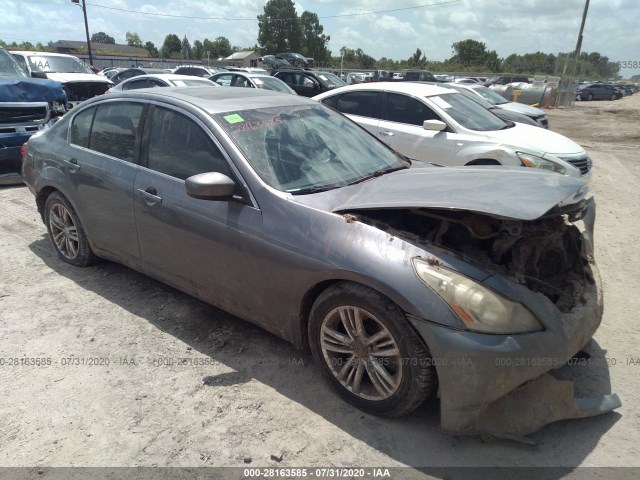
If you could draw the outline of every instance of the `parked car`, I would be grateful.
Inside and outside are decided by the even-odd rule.
[[[210,80],[221,86],[242,87],[256,88],[276,91],[296,95],[296,92],[280,79],[267,74],[263,74],[246,72],[222,72],[209,77]]]
[[[180,86],[185,87],[203,87],[207,86],[218,87],[219,85],[208,79],[196,76],[192,76],[173,74],[150,74],[133,77],[123,81],[109,90],[109,93],[146,88]]]
[[[311,97],[320,93],[334,89],[346,85],[346,83],[334,74],[328,72],[312,70],[292,69],[279,69],[273,73],[273,76],[281,80],[285,83],[299,95]]]
[[[459,77],[452,80],[456,83],[469,84],[477,84],[481,85],[488,79],[485,77],[477,77],[471,76],[473,77]]]
[[[507,85],[511,83],[531,83],[528,76],[516,75],[508,75],[506,76],[494,76],[487,79],[483,85],[487,87],[491,85]]]
[[[83,267],[103,258],[120,262],[260,326],[302,348],[309,347],[324,376],[346,401],[377,415],[398,416],[410,412],[438,391],[442,426],[448,432],[523,435],[551,421],[607,412],[621,404],[615,395],[574,402],[572,382],[559,382],[546,373],[573,357],[593,335],[601,321],[602,298],[591,246],[595,205],[583,180],[524,169],[441,168],[405,159],[343,116],[310,99],[255,89],[223,88],[166,88],[113,94],[87,102],[29,142],[22,170],[61,261]],[[536,416],[521,414],[504,422],[491,413],[497,404],[516,402]],[[583,219],[585,233],[573,225]]]
[[[183,75],[196,76],[201,77],[208,78],[212,75],[221,71],[227,71],[227,68],[219,68],[207,67],[200,65],[187,65],[176,67],[173,71],[174,74]]]
[[[155,74],[162,74],[166,73],[163,69],[151,68],[140,68],[137,67],[133,68],[129,68],[119,72],[115,75],[111,77],[112,82],[116,85],[125,80],[131,78],[142,75]]]
[[[616,100],[622,98],[622,92],[611,85],[603,83],[593,83],[581,86],[580,85],[576,98],[578,100]]]
[[[477,96],[482,98],[496,107],[498,107],[494,112],[498,112],[498,109],[510,111],[528,116],[536,125],[545,129],[549,127],[548,117],[544,110],[522,103],[509,101],[493,90],[478,84],[451,84],[447,83],[445,87],[455,89],[459,91],[465,90]]]
[[[286,60],[281,58],[277,58],[273,55],[266,55],[258,59],[258,65],[264,68],[273,74],[277,69],[284,68],[290,68],[292,65]]]
[[[113,67],[102,70],[99,74],[104,76],[110,79],[117,74],[125,70],[127,70],[127,67]]]
[[[453,89],[432,85],[412,82],[394,83],[352,85],[318,95],[313,98],[347,115],[374,135],[396,150],[411,158],[447,165],[506,165],[538,168],[578,178],[590,179],[592,172],[592,161],[583,148],[569,139],[555,132],[518,123],[507,123]]]
[[[75,56],[45,52],[19,51],[9,51],[22,67],[30,74],[35,71],[45,73],[47,78],[60,82],[65,91],[69,108],[75,106],[81,102],[106,92],[113,84],[111,80],[95,73]]]
[[[300,53],[288,52],[281,53],[275,54],[275,58],[286,60],[290,65],[298,67],[306,67],[310,65],[309,60]]]
[[[30,76],[7,51],[0,46],[0,185],[14,184],[22,182],[20,175],[21,161],[21,147],[35,132],[53,125],[59,116],[63,115],[66,111],[66,95],[62,86],[59,82],[46,79],[44,73],[35,71]]]
[[[524,114],[513,111],[500,108],[490,103],[480,96],[476,95],[466,88],[462,88],[464,84],[459,85],[457,84],[446,84],[446,88],[450,88],[457,91],[471,100],[477,103],[481,106],[508,123],[511,122],[516,122],[528,125],[539,126],[536,122]],[[442,84],[433,84],[436,85],[444,85]]]

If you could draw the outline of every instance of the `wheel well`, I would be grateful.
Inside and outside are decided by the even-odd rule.
[[[390,298],[377,290],[365,284],[351,280],[339,279],[334,279],[321,282],[315,285],[304,295],[301,305],[299,317],[300,329],[300,337],[299,345],[295,346],[303,351],[310,352],[308,336],[308,328],[310,313],[313,306],[316,300],[324,291],[333,286],[340,283],[350,283],[355,285],[359,285],[374,290],[387,298]],[[427,349],[430,351],[428,346],[411,321],[407,317],[407,323]],[[406,316],[405,312],[402,313]]]
[[[497,160],[491,159],[476,159],[467,163],[466,166],[470,166],[489,165],[502,165]]]
[[[299,348],[305,351],[309,351],[309,343],[307,334],[310,312],[315,301],[322,292],[334,285],[342,281],[342,280],[334,279],[336,280],[329,280],[321,282],[315,285],[309,290],[307,291],[302,300],[299,314],[300,328],[300,343]]]
[[[48,187],[45,187],[38,192],[36,196],[36,202],[38,210],[44,222],[44,209],[47,198],[54,192],[58,190],[53,187]]]

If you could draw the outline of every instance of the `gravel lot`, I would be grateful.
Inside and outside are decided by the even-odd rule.
[[[598,205],[595,248],[606,294],[603,324],[586,350],[611,365],[567,369],[566,376],[584,379],[588,388],[618,393],[624,405],[617,411],[600,417],[550,424],[532,437],[542,444],[536,447],[505,441],[449,436],[439,432],[439,402],[431,400],[405,419],[389,420],[367,415],[344,403],[329,388],[307,356],[270,334],[124,267],[108,262],[82,270],[63,263],[54,254],[30,192],[24,187],[0,188],[0,359],[0,466],[242,466],[263,467],[402,466],[427,467],[507,465],[516,466],[640,466],[640,354],[638,347],[640,264],[640,222],[637,218],[640,184],[640,93],[617,101],[581,102],[571,109],[549,111],[551,128],[572,138],[591,152],[596,168],[592,184]],[[591,476],[602,476],[602,470],[593,470]]]

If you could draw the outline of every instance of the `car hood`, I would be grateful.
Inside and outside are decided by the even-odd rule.
[[[555,132],[534,126],[522,124],[516,124],[514,127],[503,130],[498,130],[487,132],[477,132],[517,151],[527,148],[532,152],[550,153],[556,155],[580,154],[585,153],[582,147],[568,138]]]
[[[96,74],[76,73],[62,73],[47,73],[47,78],[63,83],[90,82],[95,83],[106,83],[111,85],[112,83],[108,78]]]
[[[32,78],[0,78],[0,101],[5,102],[38,102],[65,101],[66,96],[61,84],[57,81]]]
[[[385,209],[412,209],[417,208],[463,210],[516,220],[535,220],[558,205],[573,198],[577,201],[584,198],[588,190],[585,181],[552,173],[521,169],[520,167],[483,167],[455,167],[409,168],[342,189],[337,205],[329,208],[334,213],[362,210]],[[343,192],[348,189],[352,192]]]
[[[506,103],[497,105],[501,108],[512,111],[535,117],[546,116],[546,112],[538,108],[527,105],[522,103],[512,102],[508,102]]]

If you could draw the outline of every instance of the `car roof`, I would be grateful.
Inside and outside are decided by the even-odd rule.
[[[123,92],[116,92],[105,97],[99,96],[84,102],[83,105],[88,105],[95,102],[120,98],[124,99],[139,98],[148,100],[165,101],[172,103],[180,103],[184,102],[201,109],[210,114],[265,108],[302,105],[318,106],[317,102],[300,96],[260,89],[195,87],[186,88],[178,87],[168,87],[164,88],[155,88],[130,90]]]
[[[438,95],[448,93],[458,93],[457,91],[441,86],[437,86],[425,83],[401,82],[376,82],[374,83],[368,83],[349,85],[333,89],[317,96],[328,96],[337,92],[356,90],[381,90],[398,93],[403,93],[418,96],[427,96]]]

